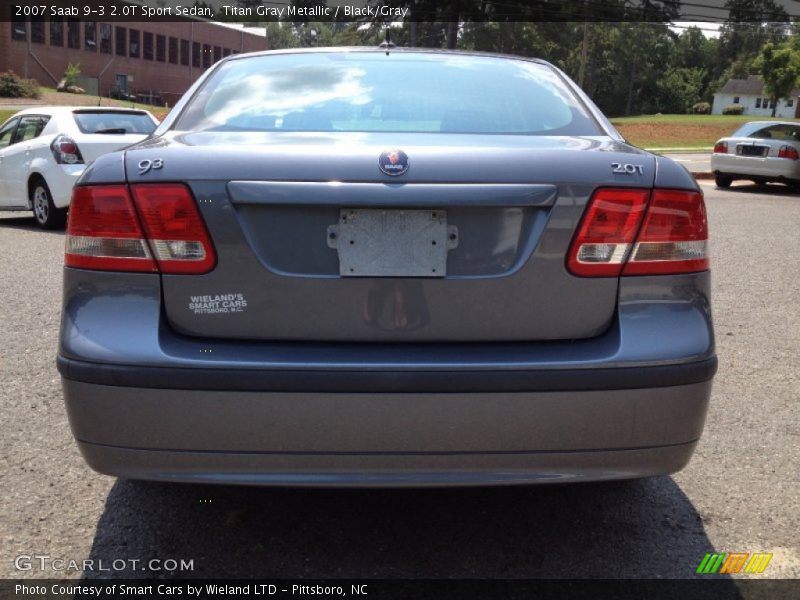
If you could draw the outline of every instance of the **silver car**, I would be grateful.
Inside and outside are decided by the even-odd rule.
[[[229,57],[214,66],[191,88],[149,140],[97,159],[75,187],[67,230],[63,313],[58,360],[71,427],[87,463],[100,472],[133,479],[269,485],[348,486],[489,485],[635,478],[675,472],[687,464],[703,429],[716,362],[710,304],[706,214],[701,190],[687,171],[672,161],[628,145],[578,86],[547,62],[502,56],[383,47],[278,51]]]
[[[800,122],[755,121],[746,123],[730,136],[716,141],[711,158],[711,168],[714,173],[717,186],[727,189],[735,179],[746,179],[762,185],[768,182],[778,182],[786,184],[796,191],[800,191]]]

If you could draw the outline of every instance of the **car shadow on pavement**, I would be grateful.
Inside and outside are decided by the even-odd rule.
[[[5,228],[34,231],[43,234],[49,234],[64,235],[66,230],[62,229],[45,230],[38,226],[34,217],[31,215],[29,216],[18,216],[8,217],[6,216],[0,217],[0,230]]]
[[[715,551],[691,502],[669,476],[629,482],[492,488],[367,490],[292,489],[149,483],[118,480],[111,490],[96,529],[90,558],[108,565],[117,558],[193,560],[193,571],[169,573],[168,577],[361,578],[691,578],[706,552]],[[128,570],[114,573],[117,577],[165,576]],[[104,576],[87,572],[86,577]]]

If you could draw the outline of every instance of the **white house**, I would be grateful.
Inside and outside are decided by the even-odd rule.
[[[751,75],[746,79],[730,79],[714,96],[711,114],[722,114],[724,107],[736,105],[744,106],[744,115],[765,116],[771,116],[773,108],[764,91],[764,84],[758,75]],[[789,98],[778,101],[776,109],[776,117],[788,118],[795,117],[800,117],[800,89],[795,89],[790,93]]]

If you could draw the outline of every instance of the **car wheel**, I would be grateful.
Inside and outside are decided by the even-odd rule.
[[[715,175],[715,182],[717,187],[724,188],[728,188],[731,184],[733,180],[731,176],[720,174]]]
[[[30,197],[35,218],[38,225],[44,229],[53,229],[65,227],[67,209],[62,209],[58,208],[54,205],[50,191],[46,183],[43,179],[39,178],[33,182],[30,191]]]

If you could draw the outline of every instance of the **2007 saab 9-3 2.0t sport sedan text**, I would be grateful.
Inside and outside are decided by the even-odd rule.
[[[194,85],[150,138],[128,149],[101,157],[83,174],[74,192],[67,230],[63,316],[58,359],[71,426],[87,462],[100,472],[131,478],[251,484],[310,485],[444,485],[499,484],[632,478],[673,472],[685,466],[702,432],[716,362],[710,307],[706,214],[701,192],[687,171],[670,160],[630,147],[575,84],[546,62],[488,55],[384,48],[264,52],[230,57],[215,65]]]

